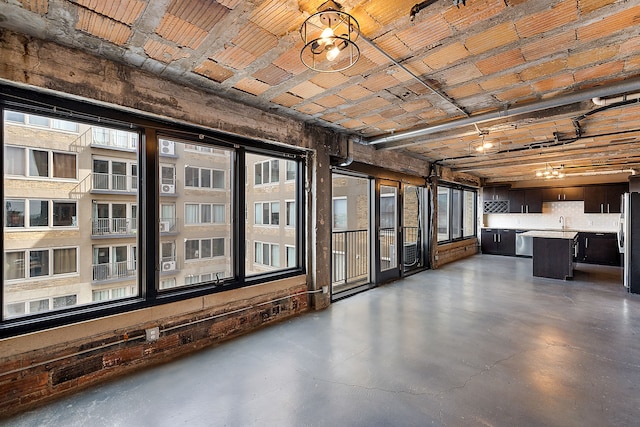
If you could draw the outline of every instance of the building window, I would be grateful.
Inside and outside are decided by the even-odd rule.
[[[5,164],[4,169],[6,175],[26,176],[35,178],[70,179],[77,179],[77,155],[42,149],[31,149],[19,147],[5,146],[4,150],[5,156],[4,160]]]
[[[92,170],[93,172],[93,188],[97,190],[102,190],[134,192],[137,190],[137,176],[132,176],[126,172],[131,169],[128,165],[127,161],[94,158]]]
[[[259,242],[255,242],[254,245],[255,249],[254,254],[254,259],[255,263],[273,267],[280,267],[280,249],[279,245],[270,243]]]
[[[475,222],[476,204],[476,191],[468,189],[450,187],[442,185],[438,187],[438,215],[437,220],[438,242],[456,241],[465,238],[476,236]]]
[[[116,246],[95,246],[93,249],[93,275],[92,279],[94,282],[109,281],[129,281],[135,279],[136,275],[137,265],[136,260],[134,256],[135,250],[128,245],[118,245]]]
[[[287,160],[289,161],[286,161],[286,179],[287,181],[291,181],[295,180],[297,172],[297,163],[292,161]]]
[[[4,280],[10,280],[29,279],[42,277],[77,273],[78,269],[77,248],[53,248],[49,249],[32,249],[16,251],[6,251],[5,255]]]
[[[77,133],[79,127],[77,123],[70,121],[58,119],[52,119],[42,116],[28,114],[11,111],[5,111],[5,121],[17,124],[25,124],[37,127],[49,128],[54,130]]]
[[[332,224],[333,229],[348,229],[347,204],[347,198],[343,197],[338,198],[333,198],[333,210],[332,215],[333,219]]]
[[[76,218],[77,202],[66,202],[46,200],[28,199],[5,199],[5,227],[12,228],[61,227],[77,226],[77,222]]]
[[[138,134],[136,133],[119,130],[100,127],[92,127],[92,140],[91,145],[100,147],[124,150],[129,150],[133,151],[137,148],[138,140]]]
[[[286,248],[286,263],[287,267],[292,268],[297,266],[297,262],[296,253],[295,247],[287,245]]]
[[[258,185],[274,183],[279,183],[279,160],[265,160],[265,161],[254,163],[254,184]]]
[[[202,188],[221,189],[225,189],[225,171],[220,170],[187,166],[185,168],[185,186],[188,187]]]
[[[224,238],[214,238],[212,239],[194,239],[186,240],[185,245],[185,259],[188,260],[204,259],[224,256]]]
[[[291,227],[295,226],[296,220],[296,206],[294,201],[287,201],[285,202],[286,212],[285,225],[289,227]]]
[[[258,202],[254,204],[255,208],[255,225],[280,225],[280,202]]]
[[[197,203],[185,203],[185,224],[225,224],[225,206],[221,204]]]

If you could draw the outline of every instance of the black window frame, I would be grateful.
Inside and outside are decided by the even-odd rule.
[[[13,336],[164,304],[305,274],[306,222],[304,189],[307,149],[266,143],[261,140],[229,134],[198,126],[161,118],[154,115],[101,105],[93,101],[52,94],[0,82],[0,145],[4,146],[5,110],[44,116],[50,119],[64,119],[131,132],[138,133],[138,214],[141,221],[138,225],[137,256],[139,295],[67,308],[14,318],[4,319],[4,277],[0,291],[0,338]],[[235,154],[231,174],[224,177],[230,180],[233,208],[231,214],[232,226],[234,277],[221,282],[215,280],[195,286],[181,287],[160,290],[160,234],[157,226],[159,219],[160,158],[157,145],[164,136],[196,144],[233,150]],[[246,252],[245,225],[244,219],[246,203],[244,195],[246,157],[249,153],[266,155],[297,162],[296,183],[296,248],[297,267],[248,276],[245,271],[244,256]],[[0,190],[0,199],[4,200],[4,178]],[[1,219],[0,230],[4,236],[4,218]],[[0,240],[0,251],[4,252],[4,238]],[[4,172],[4,162],[0,158],[0,166]],[[154,250],[140,250],[144,247]]]
[[[466,234],[464,230],[464,205],[465,201],[464,192],[469,191],[474,194],[473,200],[474,208],[474,217],[477,217],[478,207],[477,199],[478,193],[478,189],[453,183],[443,182],[438,182],[435,191],[436,199],[438,196],[438,187],[447,188],[449,192],[448,203],[448,216],[447,220],[449,225],[448,230],[448,239],[437,241],[438,245],[461,241],[476,238],[477,236],[477,221],[474,221],[474,228],[472,234]],[[458,215],[457,222],[460,226],[460,237],[452,237],[453,233],[454,216],[455,210],[453,209],[454,197],[451,196],[454,189],[460,191]],[[434,233],[438,236],[438,221],[436,221]]]

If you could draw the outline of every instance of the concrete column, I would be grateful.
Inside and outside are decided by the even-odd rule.
[[[330,150],[325,144],[317,144],[317,148],[309,162],[309,172],[311,179],[310,193],[308,199],[310,225],[308,229],[309,236],[308,240],[310,257],[308,265],[309,275],[312,291],[317,291],[311,295],[311,306],[316,309],[324,309],[330,305],[331,268],[331,196],[332,192],[330,158]],[[323,293],[323,288],[328,291]]]

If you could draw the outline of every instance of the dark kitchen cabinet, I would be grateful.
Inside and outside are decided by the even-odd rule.
[[[580,201],[584,200],[584,192],[583,187],[555,187],[553,188],[546,188],[542,190],[542,195],[543,201],[549,202],[556,201]]]
[[[492,186],[488,187],[483,187],[483,201],[509,200],[508,199],[509,186]]]
[[[620,213],[621,209],[621,198],[622,194],[628,191],[628,184],[624,183],[619,184],[590,186],[584,187],[584,213]]]
[[[542,213],[542,189],[518,189],[516,190],[510,190],[508,194],[509,200],[510,213]]]
[[[617,236],[615,233],[606,233],[580,232],[578,235],[578,253],[576,261],[584,263],[604,265],[621,266],[621,258],[618,247]]]
[[[533,276],[538,277],[543,277],[566,280],[573,277],[574,269],[574,263],[575,239],[533,237]]]
[[[481,232],[481,245],[482,253],[489,254],[515,256],[515,230],[495,229],[483,229]]]

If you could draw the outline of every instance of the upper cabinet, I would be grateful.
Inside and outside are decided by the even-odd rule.
[[[530,189],[521,189],[511,190],[508,192],[510,213],[542,213],[542,189],[532,188]]]
[[[599,185],[584,187],[584,213],[621,213],[621,198],[622,194],[628,191],[628,183],[617,183],[619,184],[603,185]]]
[[[560,187],[558,188],[546,188],[542,190],[542,195],[543,201],[549,202],[556,201],[580,201],[584,200],[584,194],[583,187]]]
[[[483,187],[483,201],[497,201],[504,200],[504,201],[508,200],[509,186],[493,186],[489,187]]]

